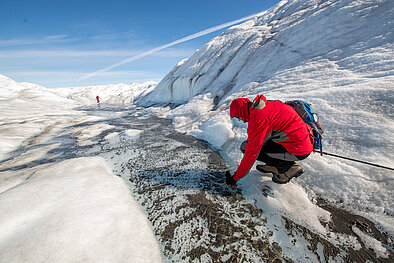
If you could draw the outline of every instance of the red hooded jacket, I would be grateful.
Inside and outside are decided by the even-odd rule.
[[[248,122],[247,135],[248,133],[247,143],[247,147],[243,158],[237,170],[234,174],[233,178],[237,181],[246,175],[254,163],[265,141],[271,138],[275,142],[280,144],[290,153],[296,155],[310,154],[313,150],[313,144],[314,140],[311,133],[311,128],[302,119],[292,107],[279,101],[267,101],[263,95],[257,95],[253,102],[246,98],[235,99],[230,106],[230,114],[231,118],[236,117],[240,117],[246,122]]]

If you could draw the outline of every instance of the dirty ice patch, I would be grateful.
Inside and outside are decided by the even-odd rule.
[[[80,146],[84,146],[93,144],[93,143],[90,139],[96,136],[109,129],[114,128],[114,126],[102,123],[101,123],[89,126],[89,128],[83,127],[79,129],[72,134],[72,138],[75,138],[77,141],[77,145]]]
[[[312,203],[304,189],[298,185],[293,183],[290,183],[282,185],[275,185],[272,182],[273,197],[269,196],[267,198],[267,203],[291,216],[293,218],[307,226],[319,233],[326,234],[326,229],[321,223],[321,221],[326,222],[330,222],[330,213],[327,211]]]
[[[267,218],[267,227],[277,229],[278,224],[282,219],[282,214],[296,223],[303,226],[325,238],[334,244],[351,248],[357,250],[362,248],[356,237],[330,231],[327,224],[331,221],[331,213],[321,208],[310,200],[306,191],[294,181],[282,185],[273,183],[271,174],[263,175],[259,172],[251,172],[248,176],[250,180],[241,180],[239,185],[246,197],[252,200],[265,211]],[[292,247],[287,238],[281,236],[287,237],[288,233],[285,231],[276,234],[278,239],[282,242],[282,247]]]
[[[210,144],[217,149],[221,149],[224,144],[228,141],[234,138],[234,133],[232,129],[232,123],[229,116],[226,112],[221,112],[211,118],[205,122],[197,129],[192,132],[192,135],[198,138],[206,141]]]
[[[42,164],[44,165],[39,165],[31,168],[27,168],[25,169],[12,171],[8,170],[6,171],[0,172],[0,194],[5,191],[25,182],[28,178],[38,170],[43,168],[49,165],[50,164]]]
[[[90,262],[161,262],[161,255],[158,244],[153,234],[148,221],[137,203],[133,200],[128,185],[119,177],[115,176],[103,158],[95,157],[73,159],[45,167],[36,171],[25,179],[26,181],[0,194],[0,253],[4,262],[73,262],[82,260]]]
[[[252,194],[266,204],[265,207],[271,207],[273,212],[277,211],[281,211],[301,225],[308,226],[308,228],[323,235],[326,235],[326,229],[321,222],[329,222],[331,218],[331,213],[321,208],[312,202],[303,188],[292,182],[282,185],[272,182],[271,174],[267,174],[267,176],[263,176],[257,172],[249,173],[250,180],[249,184],[254,184],[253,187],[248,186],[258,192]],[[243,184],[248,184],[246,180]],[[267,194],[266,198],[263,194]]]
[[[52,144],[42,147],[35,149],[30,150],[25,153],[21,154],[21,155],[14,158],[1,164],[0,165],[0,169],[8,169],[6,168],[21,166],[40,159],[44,157],[48,152],[60,146],[60,143],[55,143],[57,144]]]
[[[359,236],[362,241],[365,245],[367,247],[375,252],[378,258],[379,257],[388,258],[389,254],[386,248],[383,247],[381,242],[370,236],[366,234],[357,227],[354,225],[351,227],[353,232],[358,236]]]
[[[111,133],[105,136],[104,139],[110,143],[111,145],[115,145],[120,144],[119,132],[118,134],[118,132],[114,132],[112,133]]]
[[[2,160],[10,157],[10,153],[18,148],[22,144],[34,140],[35,144],[46,143],[56,131],[60,130],[66,123],[71,121],[76,116],[68,115],[64,117],[56,116],[40,116],[40,113],[33,113],[25,114],[26,109],[12,116],[7,112],[2,111],[1,105],[0,108],[0,160]]]
[[[142,130],[133,129],[129,129],[125,131],[126,135],[130,137],[130,138],[135,140],[139,138],[139,136],[142,132]]]

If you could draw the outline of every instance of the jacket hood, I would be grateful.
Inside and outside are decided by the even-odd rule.
[[[248,122],[250,118],[250,112],[252,104],[252,103],[249,99],[245,98],[239,98],[234,100],[233,100],[230,105],[230,116],[231,118],[238,117],[242,118],[245,122]]]
[[[253,101],[252,103],[248,98],[239,98],[232,101],[230,105],[230,117],[232,118],[236,117],[240,117],[246,122],[248,122],[250,118],[251,111],[254,109],[263,109],[265,106],[267,101],[264,95],[257,95]]]

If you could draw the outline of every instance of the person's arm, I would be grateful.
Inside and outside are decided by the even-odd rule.
[[[253,165],[260,151],[263,144],[265,138],[268,134],[270,132],[268,123],[258,125],[254,123],[250,123],[248,129],[248,137],[246,151],[236,172],[234,173],[233,178],[237,181],[246,175],[249,171]]]

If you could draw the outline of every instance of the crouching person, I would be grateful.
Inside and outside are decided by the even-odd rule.
[[[248,136],[247,141],[243,142],[241,146],[241,150],[244,154],[240,164],[233,176],[228,172],[226,175],[226,184],[230,186],[235,187],[237,181],[246,175],[254,164],[255,159],[265,163],[265,165],[257,165],[256,169],[264,173],[273,173],[272,181],[281,184],[289,182],[293,177],[297,177],[305,171],[296,161],[302,160],[308,157],[313,150],[314,139],[312,135],[310,126],[306,124],[294,109],[294,108],[279,101],[267,101],[263,95],[258,95],[253,102],[246,98],[240,98],[233,100],[230,106],[230,116],[244,122],[248,122],[247,134]]]

